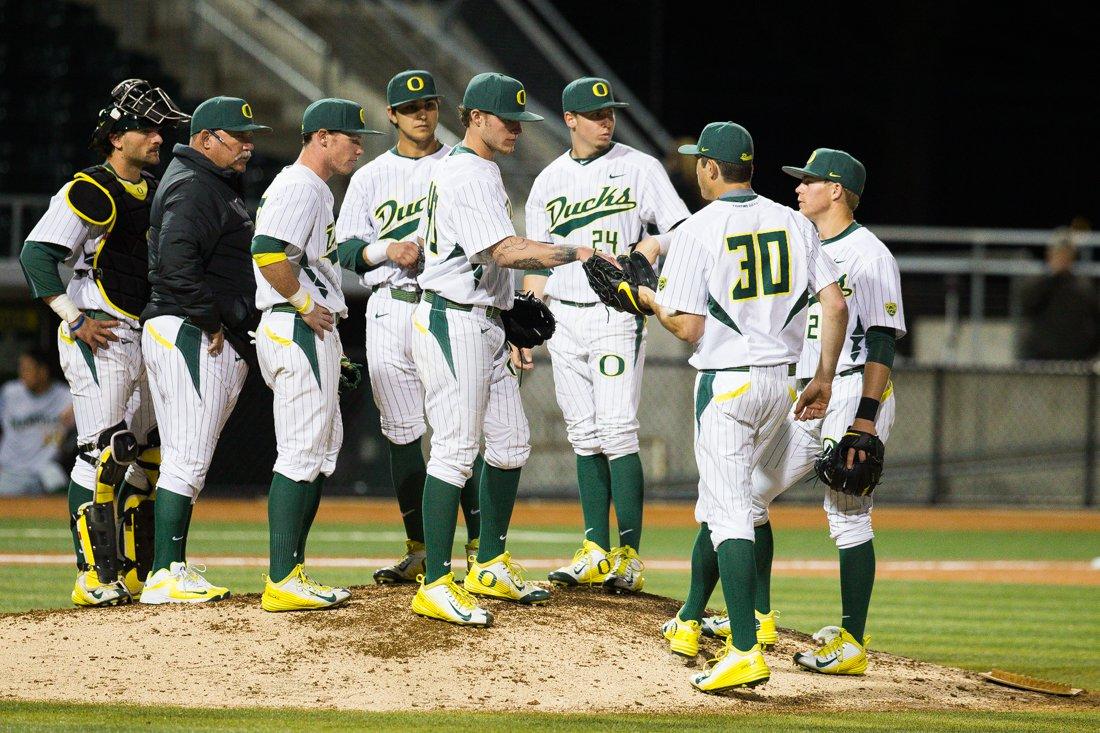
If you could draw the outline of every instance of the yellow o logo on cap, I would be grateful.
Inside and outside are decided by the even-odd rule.
[[[609,93],[609,89],[608,85],[602,82],[598,82],[592,85],[592,92],[595,96],[600,97],[606,97]]]
[[[517,91],[516,96],[517,101],[521,106],[525,105],[526,101],[526,94],[525,89],[521,88],[521,89]]]
[[[406,87],[411,91],[415,92],[423,90],[425,86],[423,78],[416,76],[411,76],[406,82]]]
[[[811,155],[809,159],[806,164],[806,167],[808,167],[812,164],[816,157],[818,151],[816,149]]]
[[[252,109],[248,103],[244,103],[241,108],[242,115],[246,118],[252,119],[253,117]]]
[[[363,108],[359,108],[359,116],[360,122],[361,124],[365,124],[365,112]]]

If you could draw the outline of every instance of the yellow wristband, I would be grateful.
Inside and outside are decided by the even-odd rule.
[[[311,296],[305,289],[300,287],[298,291],[288,298],[288,301],[300,314],[305,315],[309,313],[313,310],[314,306]]]

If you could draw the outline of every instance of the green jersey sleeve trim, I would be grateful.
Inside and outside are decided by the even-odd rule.
[[[552,274],[552,270],[549,268],[544,268],[540,269],[527,270],[524,275],[534,275],[548,277]]]
[[[364,250],[368,247],[368,243],[360,239],[352,238],[339,243],[337,247],[337,255],[341,267],[361,275],[375,268],[379,265],[368,265],[363,255]]]
[[[279,239],[265,235],[257,235],[252,239],[251,252],[253,255],[260,254],[265,254],[284,253],[290,245],[289,243]]]
[[[33,298],[43,298],[63,294],[65,289],[57,267],[70,256],[71,252],[65,247],[48,242],[26,241],[19,257],[22,270]]]
[[[867,361],[880,363],[892,369],[896,347],[896,333],[893,328],[874,326],[868,329],[866,335]]]

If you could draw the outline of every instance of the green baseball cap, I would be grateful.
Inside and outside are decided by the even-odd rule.
[[[733,122],[710,122],[702,131],[696,144],[681,145],[677,151],[686,155],[699,155],[725,162],[741,164],[751,164],[754,156],[754,148],[751,136],[745,128]]]
[[[804,167],[782,166],[782,171],[796,178],[803,179],[808,177],[838,183],[858,196],[862,196],[866,180],[866,170],[863,164],[845,151],[825,148],[819,148],[814,151]]]
[[[539,115],[526,111],[526,92],[522,84],[514,78],[494,72],[485,72],[477,75],[471,79],[464,94],[462,104],[467,109],[476,109],[493,114],[505,120],[520,121],[538,121],[544,119]]]
[[[407,70],[397,74],[388,82],[386,93],[388,106],[395,107],[408,102],[423,99],[432,99],[442,97],[437,93],[434,79],[429,71],[421,70]]]
[[[615,100],[609,82],[605,79],[594,77],[583,77],[569,83],[563,91],[562,98],[563,112],[588,112],[606,108],[627,108],[629,104]]]
[[[302,134],[315,132],[321,129],[358,134],[384,134],[378,131],[367,128],[365,121],[365,113],[361,105],[349,100],[336,98],[326,98],[311,103],[306,109],[303,115]]]
[[[217,96],[202,102],[192,115],[190,132],[192,136],[205,129],[214,130],[225,130],[231,132],[247,132],[270,131],[270,127],[254,123],[252,109],[244,99],[224,96]]]

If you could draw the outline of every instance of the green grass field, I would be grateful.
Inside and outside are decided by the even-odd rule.
[[[880,579],[876,584],[868,628],[874,649],[978,671],[999,667],[1096,690],[1100,684],[1100,593],[1096,586],[1038,585],[916,581]],[[883,530],[875,540],[878,560],[957,560],[970,559],[1027,560],[1089,560],[1100,555],[1100,532],[929,531]],[[751,729],[805,730],[1094,730],[1100,721],[1096,713],[1007,714],[915,713],[768,715],[751,717]],[[500,720],[474,715],[385,715],[251,711],[220,713],[210,728],[254,729],[289,726],[328,729],[369,726],[376,730],[432,728],[497,730]],[[808,632],[839,621],[839,594],[836,579],[780,576],[773,580],[773,606],[781,611],[780,625]],[[0,566],[0,612],[66,607],[74,571],[71,565],[16,566]],[[315,557],[389,557],[402,546],[400,525],[320,523],[313,528],[308,552]],[[748,722],[745,716],[687,721],[680,719],[527,715],[508,721],[508,729],[537,727],[542,730],[616,729],[653,730],[674,727],[682,730]],[[195,523],[188,548],[189,556],[265,556],[267,528],[261,523]],[[0,553],[65,553],[72,549],[63,520],[52,525],[40,520],[0,519]],[[0,703],[0,729],[78,729],[87,719],[85,706]],[[577,539],[575,527],[514,527],[508,545],[518,559],[568,558]],[[775,528],[776,559],[834,559],[836,551],[825,531]],[[694,535],[691,529],[647,528],[642,547],[643,558],[686,559]],[[127,712],[125,726],[156,730],[181,727],[204,730],[191,711],[137,709]],[[262,591],[261,568],[221,567],[212,562],[207,577],[241,594]],[[646,591],[679,598],[686,591],[686,573],[648,570]],[[324,582],[357,585],[370,583],[370,569],[314,568]],[[716,592],[711,606],[721,608],[721,594]],[[462,527],[455,557],[461,556]]]

